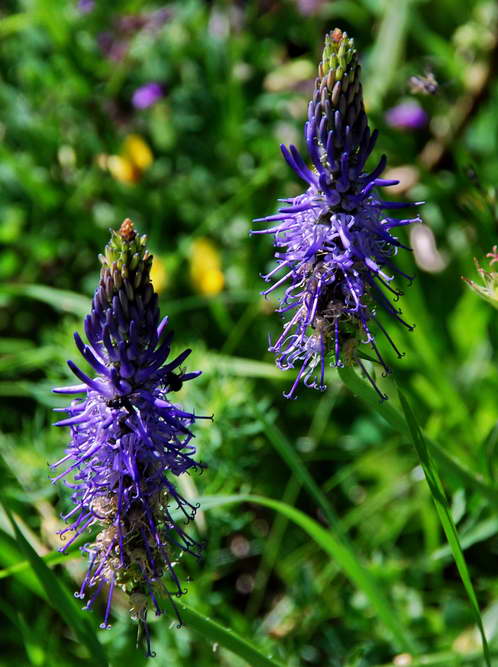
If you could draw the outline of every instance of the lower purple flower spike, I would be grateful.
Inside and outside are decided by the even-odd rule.
[[[63,479],[72,492],[72,509],[62,518],[69,524],[59,534],[70,537],[61,551],[65,550],[91,528],[99,528],[95,539],[81,548],[88,558],[88,570],[76,597],[87,600],[85,609],[91,608],[102,590],[108,591],[102,628],[108,628],[113,594],[117,587],[129,596],[131,617],[138,621],[140,635],[144,638],[148,656],[152,656],[147,618],[150,608],[158,615],[163,613],[162,600],[181,596],[186,592],[176,571],[176,563],[182,554],[200,555],[201,547],[182,527],[194,518],[197,507],[183,497],[176,486],[177,476],[202,467],[194,458],[192,424],[201,417],[185,411],[174,402],[172,394],[180,389],[183,383],[198,376],[199,372],[187,372],[181,367],[190,349],[168,362],[172,335],[167,329],[167,317],[160,322],[157,301],[150,279],[152,257],[146,247],[146,237],[137,235],[130,220],[125,220],[118,233],[114,232],[103,256],[100,282],[93,299],[91,312],[85,319],[86,343],[75,333],[76,346],[95,373],[88,375],[71,362],[67,362],[81,384],[55,389],[56,393],[81,394],[64,409],[68,416],[55,425],[71,427],[71,441],[63,458],[50,467],[56,472],[52,482]],[[181,523],[172,515],[173,508],[182,514]]]
[[[262,279],[273,284],[261,294],[266,296],[280,288],[284,290],[278,309],[284,320],[283,331],[268,349],[275,353],[277,366],[284,370],[298,367],[297,376],[286,397],[293,398],[299,383],[321,390],[325,389],[325,367],[327,363],[335,367],[356,364],[366,376],[381,399],[386,398],[362,360],[369,359],[380,364],[384,373],[390,372],[377,345],[375,334],[379,330],[398,355],[402,356],[379,318],[383,314],[410,330],[414,327],[402,319],[401,312],[392,302],[398,300],[402,292],[393,285],[395,278],[412,280],[395,266],[393,259],[399,248],[406,248],[391,234],[394,228],[421,221],[419,217],[401,219],[384,214],[382,210],[399,209],[420,204],[383,201],[376,193],[376,188],[394,185],[397,181],[381,179],[387,161],[384,155],[372,171],[366,171],[366,163],[375,146],[377,131],[371,132],[364,108],[358,59],[353,40],[337,28],[327,36],[304,131],[307,150],[312,166],[308,166],[295,146],[281,147],[284,159],[307,186],[305,193],[282,201],[286,204],[276,214],[254,221],[269,223],[269,229],[255,230],[251,234],[271,234],[274,239],[276,266]],[[373,358],[361,351],[361,344],[367,344],[373,352]]]

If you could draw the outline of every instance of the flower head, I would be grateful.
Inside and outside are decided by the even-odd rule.
[[[469,287],[485,300],[496,308],[498,308],[498,272],[493,270],[487,271],[480,266],[478,261],[474,259],[477,270],[484,282],[484,285],[479,285],[468,278],[462,277]],[[489,258],[489,266],[491,267],[494,263],[498,263],[498,250],[496,244],[491,253],[487,253],[486,257]]]
[[[183,383],[198,376],[200,371],[186,372],[182,365],[192,350],[188,349],[168,362],[173,332],[167,332],[168,317],[159,322],[158,300],[150,280],[152,257],[146,247],[146,237],[137,235],[132,222],[128,218],[112,236],[101,258],[102,267],[99,285],[93,298],[91,311],[84,321],[87,343],[75,332],[76,346],[93,371],[89,376],[72,361],[67,364],[82,384],[54,389],[56,393],[79,395],[64,410],[69,416],[56,424],[71,428],[71,441],[63,458],[51,466],[54,470],[65,464],[65,470],[52,479],[54,483],[72,473],[72,481],[64,481],[72,491],[72,508],[63,518],[70,524],[59,533],[70,536],[62,552],[91,527],[98,527],[98,532],[93,542],[81,548],[88,556],[88,570],[76,597],[84,599],[91,590],[85,609],[89,609],[103,588],[107,587],[107,601],[102,628],[108,627],[113,590],[117,587],[129,595],[132,616],[145,634],[148,655],[151,655],[147,621],[148,609],[153,608],[158,616],[162,613],[161,597],[181,596],[185,591],[177,575],[175,564],[183,553],[199,556],[200,547],[172,516],[170,507],[178,508],[187,520],[192,520],[197,509],[178,492],[175,477],[201,466],[192,458],[195,453],[190,427],[199,417],[173,403],[172,394],[180,389]],[[170,578],[167,586],[163,581],[163,574]]]
[[[377,140],[377,131],[371,132],[364,108],[358,56],[352,39],[338,28],[327,35],[305,127],[306,147],[313,166],[309,168],[295,146],[281,146],[283,156],[294,171],[308,185],[305,193],[283,201],[287,204],[274,215],[256,220],[272,223],[270,228],[251,233],[268,233],[274,236],[277,264],[263,279],[276,282],[262,294],[268,295],[281,286],[286,287],[278,309],[285,319],[283,332],[269,348],[277,355],[277,364],[282,370],[300,366],[295,382],[286,396],[292,397],[299,382],[314,388],[324,389],[324,371],[327,358],[336,368],[350,362],[358,364],[381,397],[385,398],[361,361],[360,343],[368,343],[385,372],[389,372],[375,341],[372,323],[383,333],[398,355],[401,356],[377,315],[382,312],[411,330],[412,326],[406,323],[386,295],[385,289],[397,300],[402,293],[391,285],[395,277],[412,279],[395,267],[393,257],[402,245],[391,233],[392,228],[420,221],[419,217],[403,219],[386,216],[382,210],[399,209],[413,205],[384,201],[376,195],[375,187],[393,185],[399,182],[380,178],[387,162],[384,155],[373,170],[366,171],[366,162]]]

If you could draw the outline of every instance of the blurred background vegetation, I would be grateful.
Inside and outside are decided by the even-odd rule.
[[[498,334],[495,310],[466,288],[460,277],[477,278],[473,257],[482,258],[497,243],[498,121],[498,4],[487,0],[308,0],[184,1],[164,4],[134,0],[3,0],[0,12],[0,474],[2,504],[10,508],[24,536],[41,556],[58,548],[59,514],[67,504],[66,489],[49,484],[47,463],[59,459],[69,435],[53,428],[50,408],[60,404],[49,388],[70,378],[64,360],[77,356],[72,344],[72,330],[80,328],[98,278],[98,256],[109,234],[128,215],[149,238],[162,311],[171,316],[178,346],[195,349],[189,367],[205,373],[177,396],[187,408],[216,418],[196,429],[199,457],[209,470],[181,482],[189,498],[208,498],[191,530],[208,542],[205,561],[182,566],[192,579],[187,600],[194,609],[237,631],[286,666],[483,665],[473,616],[444,538],[413,445],[343,387],[335,371],[329,371],[326,393],[302,389],[296,402],[281,398],[294,375],[276,370],[266,342],[281,326],[272,304],[259,297],[261,274],[272,264],[272,244],[266,237],[248,238],[252,219],[273,213],[277,198],[295,195],[303,188],[280,157],[279,143],[302,143],[302,127],[325,32],[338,25],[354,37],[362,57],[365,97],[372,125],[381,131],[375,155],[389,154],[389,172],[402,180],[395,197],[428,202],[422,209],[426,226],[398,235],[415,249],[399,258],[401,268],[417,277],[401,303],[407,320],[417,324],[414,333],[391,332],[407,357],[391,362],[427,435],[491,488],[495,487],[498,383],[495,346]],[[87,665],[91,659],[60,612],[52,607],[21,550],[4,511],[0,510],[1,664]],[[498,519],[493,501],[446,469],[443,476],[491,646],[498,647]],[[241,493],[266,496],[299,508],[334,534],[344,535],[362,567],[376,577],[401,625],[415,641],[417,658],[389,633],[362,587],[354,585],[334,559],[281,512],[250,503],[216,507],[216,495]],[[188,628],[176,630],[164,616],[151,624],[157,665],[237,666],[247,664]],[[124,600],[116,602],[112,629],[98,634],[112,664],[145,665]],[[81,578],[86,565],[76,552],[52,569],[71,591]],[[419,123],[396,120],[387,111],[407,102],[417,106]],[[331,509],[326,515],[302,481],[308,470]],[[135,91],[154,83],[155,96],[144,101]],[[382,384],[396,406],[396,386],[387,378]],[[93,626],[100,622],[99,608],[90,614]]]

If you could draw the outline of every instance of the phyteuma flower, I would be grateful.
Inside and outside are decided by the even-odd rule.
[[[371,133],[363,104],[358,57],[352,40],[338,28],[325,37],[325,45],[305,126],[305,138],[312,169],[308,167],[295,146],[280,146],[287,162],[308,187],[304,194],[283,201],[287,204],[277,214],[256,220],[272,223],[269,229],[251,232],[274,234],[277,264],[263,279],[276,282],[262,294],[267,295],[281,286],[286,287],[278,309],[285,321],[283,332],[269,349],[277,355],[277,364],[282,370],[300,366],[295,382],[286,396],[292,397],[299,382],[323,390],[326,358],[337,368],[349,362],[358,364],[380,396],[385,398],[362,362],[361,358],[373,358],[360,351],[359,343],[369,344],[384,372],[389,372],[375,341],[372,324],[385,336],[398,355],[402,357],[379,317],[381,313],[411,329],[386,294],[386,290],[397,300],[402,293],[391,284],[396,277],[412,279],[394,266],[393,257],[402,245],[390,232],[393,228],[421,221],[418,217],[403,219],[384,216],[383,209],[400,209],[414,204],[382,201],[374,191],[377,186],[395,185],[398,181],[379,178],[386,165],[385,155],[371,172],[364,168],[377,140],[377,130]]]
[[[474,259],[477,270],[484,282],[484,285],[479,285],[473,281],[465,277],[461,277],[469,286],[474,291],[480,296],[496,308],[498,308],[498,272],[491,270],[487,271],[480,266],[478,260]],[[498,250],[496,244],[491,253],[487,253],[486,257],[489,258],[489,265],[491,268],[493,264],[498,263]]]
[[[166,333],[168,317],[159,321],[158,299],[149,280],[152,257],[146,247],[146,236],[138,236],[128,218],[112,236],[101,259],[102,267],[99,285],[94,295],[91,310],[84,323],[87,343],[75,332],[74,336],[77,347],[94,372],[89,376],[72,361],[67,363],[82,384],[54,389],[57,393],[78,395],[65,410],[69,416],[56,424],[70,427],[72,437],[64,457],[50,467],[66,466],[65,470],[52,479],[54,483],[72,472],[72,480],[64,482],[72,491],[72,509],[62,518],[70,524],[60,532],[71,536],[61,551],[65,550],[91,527],[99,529],[93,542],[82,547],[89,559],[88,570],[76,598],[84,598],[91,591],[85,609],[90,609],[103,587],[107,588],[107,601],[102,628],[108,627],[113,590],[117,587],[129,595],[131,617],[139,622],[139,632],[144,634],[148,655],[152,655],[147,624],[148,609],[153,608],[157,616],[162,613],[161,598],[168,600],[185,592],[174,566],[184,552],[198,557],[202,548],[184,530],[171,513],[175,508],[188,520],[193,519],[197,508],[181,496],[175,484],[175,477],[201,466],[192,458],[195,453],[190,427],[199,417],[184,410],[173,402],[171,394],[179,390],[183,383],[198,376],[200,371],[186,372],[182,365],[192,350],[186,350],[167,363],[173,332]],[[166,585],[162,580],[164,574],[168,576]]]

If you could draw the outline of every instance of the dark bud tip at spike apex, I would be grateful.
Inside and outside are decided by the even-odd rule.
[[[399,357],[399,352],[380,319],[391,320],[412,330],[412,326],[404,321],[390,299],[398,300],[401,291],[393,287],[393,280],[407,278],[395,265],[394,258],[399,248],[405,247],[390,233],[395,227],[422,221],[417,217],[397,220],[382,211],[413,205],[387,202],[378,196],[377,188],[392,185],[394,181],[379,178],[385,167],[385,158],[367,169],[366,163],[374,148],[377,132],[371,132],[364,107],[360,77],[361,69],[353,39],[336,27],[327,35],[305,127],[305,142],[311,169],[295,147],[282,148],[284,158],[307,187],[303,193],[286,201],[288,206],[280,209],[278,214],[259,219],[268,222],[270,228],[254,232],[273,234],[278,266],[264,278],[275,283],[262,293],[267,295],[278,289],[284,289],[278,309],[284,320],[282,333],[269,349],[275,353],[277,366],[282,369],[299,368],[296,379],[286,397],[293,398],[299,383],[321,390],[325,389],[324,373],[326,364],[337,367],[354,364],[365,374],[381,399],[385,398],[365,364],[360,360],[362,343],[368,345],[385,375],[389,370],[374,339],[378,330]]]
[[[96,538],[81,549],[88,557],[88,569],[77,598],[89,597],[85,608],[91,608],[100,591],[107,589],[107,602],[101,628],[108,628],[113,593],[117,587],[129,596],[132,615],[138,622],[145,638],[147,654],[151,655],[147,613],[151,607],[157,616],[163,612],[158,599],[179,597],[186,592],[176,572],[176,563],[184,552],[199,557],[202,546],[191,538],[171,513],[176,508],[190,521],[197,510],[177,489],[176,477],[203,466],[194,460],[193,434],[191,428],[199,416],[184,410],[173,401],[175,393],[188,381],[198,376],[199,372],[187,372],[181,367],[190,349],[169,360],[171,333],[166,333],[167,317],[160,324],[158,301],[150,279],[152,256],[146,248],[146,237],[138,235],[130,219],[125,219],[118,232],[113,231],[101,259],[102,268],[90,315],[85,319],[85,333],[88,343],[75,333],[76,346],[92,370],[87,376],[72,360],[67,364],[83,384],[54,390],[59,393],[80,394],[64,411],[69,415],[56,424],[71,428],[71,440],[63,457],[50,467],[63,469],[51,481],[73,476],[71,483],[73,508],[65,517],[69,524],[60,534],[72,534],[61,550],[66,549],[90,528],[98,527]]]

